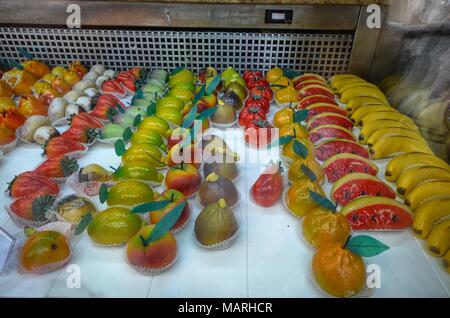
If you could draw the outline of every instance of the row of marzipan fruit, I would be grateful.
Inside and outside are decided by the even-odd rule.
[[[346,106],[350,119],[360,127],[359,142],[367,145],[372,159],[388,158],[393,157],[386,166],[385,174],[386,180],[395,183],[397,193],[414,212],[413,233],[418,237],[426,240],[427,251],[434,256],[444,257],[444,267],[450,272],[450,167],[447,162],[435,156],[420,133],[418,127],[412,119],[391,107],[385,96],[378,87],[354,75],[348,74],[341,74],[333,77],[330,81],[331,88]]]

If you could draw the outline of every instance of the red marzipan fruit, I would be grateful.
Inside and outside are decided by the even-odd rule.
[[[55,195],[59,193],[59,188],[58,184],[49,178],[36,172],[28,171],[20,174],[13,179],[9,184],[8,191],[10,196],[16,198],[28,195],[31,193],[39,193],[44,194]]]
[[[78,151],[86,151],[86,146],[76,141],[62,136],[58,136],[60,137],[55,137],[50,139],[44,147],[44,154],[49,158],[57,157],[63,155]]]
[[[83,112],[76,115],[72,117],[70,127],[76,129],[80,129],[99,128],[97,129],[103,128],[104,125],[96,118],[92,115],[88,113]]]
[[[112,79],[111,80],[105,81],[101,86],[103,93],[114,93],[121,94],[121,95],[125,94],[125,90],[123,86],[121,85],[119,81]]]
[[[316,127],[324,125],[336,125],[342,127],[346,129],[351,130],[353,129],[353,124],[351,120],[344,116],[339,114],[325,112],[327,113],[321,113],[314,116],[309,119],[307,123],[307,128],[310,130]]]
[[[79,143],[88,144],[92,142],[95,138],[97,134],[97,130],[91,128],[85,129],[70,128],[64,132],[61,136],[61,137],[75,141]]]
[[[310,131],[308,134],[308,137],[311,142],[315,143],[325,138],[335,138],[344,139],[352,141],[356,141],[356,137],[352,133],[352,132],[346,129],[336,125],[321,125],[323,126],[318,126]]]
[[[408,207],[397,201],[389,198],[379,197],[361,197],[352,201],[343,208],[341,212],[347,219],[353,230],[398,230],[408,228],[413,223],[413,217],[411,212]]]
[[[347,116],[347,112],[343,109],[331,104],[326,104],[323,103],[319,104],[313,104],[307,107],[308,112],[308,116],[307,118],[308,120],[312,117],[321,113],[336,113],[345,116]]]
[[[361,145],[351,141],[342,139],[333,139],[322,142],[318,145],[315,150],[316,156],[317,159],[323,161],[337,154],[342,153],[356,154],[368,159],[369,157],[369,153],[367,149]]]
[[[70,159],[64,156],[54,157],[50,158],[45,161],[35,169],[35,172],[43,175],[49,178],[60,178],[69,176],[78,170],[79,166],[75,159]]]
[[[124,109],[125,108],[122,102],[116,97],[110,94],[105,94],[100,96],[97,100],[94,108],[91,114],[96,117],[102,119],[108,119],[108,114],[109,110],[113,108],[117,108],[117,104],[118,105]]]
[[[377,175],[378,169],[375,164],[365,158],[358,155],[350,154],[338,154],[331,157],[324,162],[323,169],[328,181],[332,183],[350,173],[354,173],[356,172],[369,174],[375,176]]]
[[[297,107],[301,109],[305,109],[306,108],[310,105],[317,103],[326,103],[338,106],[338,105],[334,98],[326,97],[328,96],[318,95],[311,95],[313,96],[308,96],[304,98],[300,99],[300,100]]]
[[[395,199],[396,195],[395,191],[379,179],[373,176],[362,173],[351,173],[336,181],[333,185],[331,192],[331,196],[334,201],[344,206],[349,202],[354,199],[361,196],[372,196],[385,197]]]
[[[28,220],[41,221],[45,221],[45,212],[50,209],[54,201],[55,197],[47,195],[40,193],[36,193],[26,196],[20,197],[10,204],[10,210],[16,215],[20,217]]]

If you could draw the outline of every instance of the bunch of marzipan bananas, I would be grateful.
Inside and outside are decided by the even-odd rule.
[[[350,118],[360,129],[359,139],[360,143],[367,145],[372,159],[378,159],[392,157],[398,154],[407,153],[419,153],[434,154],[420,133],[418,128],[414,121],[409,117],[401,113],[394,108],[390,106],[385,96],[378,87],[357,76],[349,74],[340,74],[330,78],[330,85],[333,91],[339,98],[340,102],[345,103]]]
[[[394,158],[387,164],[385,172],[386,180],[396,183],[398,195],[404,199],[406,204],[414,211],[414,221],[412,226],[414,235],[422,239],[426,239],[426,244],[428,252],[432,255],[444,258],[444,264],[446,271],[450,273],[450,166],[443,160],[433,155],[425,153],[407,153]]]

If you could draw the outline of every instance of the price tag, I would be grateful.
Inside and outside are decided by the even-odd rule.
[[[0,275],[3,273],[6,267],[7,262],[12,253],[15,242],[15,238],[10,235],[7,231],[0,227]]]

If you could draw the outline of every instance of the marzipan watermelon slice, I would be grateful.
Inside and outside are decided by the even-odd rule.
[[[352,141],[356,141],[356,137],[354,136],[352,132],[340,126],[334,125],[322,125],[316,127],[309,131],[308,137],[311,142],[315,143],[322,140],[326,138],[331,139],[335,138],[344,139]]]
[[[314,116],[310,118],[307,122],[307,128],[310,130],[318,126],[325,125],[337,125],[350,130],[353,128],[353,123],[346,117],[342,115],[334,113],[324,112],[326,113],[321,113]]]
[[[412,225],[413,217],[411,210],[403,204],[393,199],[382,197],[374,197],[364,196],[349,202],[341,211],[341,212],[347,219],[353,230],[402,230]]]
[[[333,156],[340,153],[346,153],[359,155],[365,158],[369,159],[369,153],[367,149],[361,145],[351,141],[343,139],[330,139],[332,140],[327,140],[317,145],[316,150],[316,158],[319,160],[324,161]]]
[[[315,80],[313,81],[318,81],[324,83],[326,83],[326,80],[321,76],[317,74],[311,73],[305,73],[305,74],[298,76],[293,79],[294,86],[299,83],[301,82]]]
[[[305,80],[307,81],[302,81],[297,83],[294,87],[297,90],[299,90],[309,85],[320,85],[324,87],[327,87],[326,83],[322,82],[321,82],[318,80]]]
[[[314,116],[325,112],[332,113],[336,113],[341,115],[346,116],[347,114],[346,110],[331,104],[321,103],[316,103],[311,105],[306,108],[308,111],[308,115],[307,119],[309,119]]]
[[[365,158],[358,155],[344,153],[335,155],[329,158],[324,162],[323,169],[328,181],[332,183],[348,174],[357,172],[371,175],[376,176],[378,172],[377,166],[369,160]]]
[[[332,104],[338,106],[336,99],[321,95],[311,95],[313,96],[308,96],[300,100],[297,107],[301,109],[304,109],[310,105],[314,104],[315,103],[325,103]]]
[[[334,93],[328,88],[322,85],[312,84],[310,84],[298,90],[298,96],[301,98],[308,96],[315,95],[321,95],[333,98],[335,97]]]
[[[396,195],[395,191],[382,181],[374,176],[362,173],[351,173],[336,181],[333,185],[331,191],[331,198],[336,202],[343,206],[344,206],[353,199],[363,196],[372,196],[385,197],[395,199]]]

